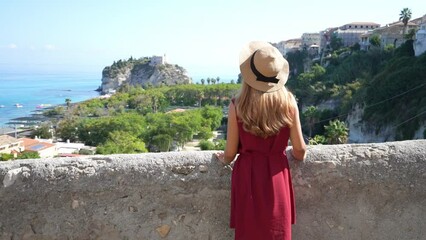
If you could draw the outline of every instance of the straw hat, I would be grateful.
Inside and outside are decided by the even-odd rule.
[[[272,92],[281,89],[287,81],[289,73],[289,67],[287,62],[277,48],[266,42],[254,41],[244,47],[240,53],[239,64],[240,62],[240,70],[242,75],[243,81],[253,88],[263,92]]]

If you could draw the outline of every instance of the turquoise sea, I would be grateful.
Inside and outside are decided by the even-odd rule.
[[[34,111],[42,109],[43,106],[52,106],[61,104],[65,104],[65,99],[69,98],[73,103],[86,100],[100,95],[96,90],[101,84],[101,75],[89,73],[55,74],[6,74],[0,73],[0,127],[5,126],[11,119],[19,117],[29,117]]]

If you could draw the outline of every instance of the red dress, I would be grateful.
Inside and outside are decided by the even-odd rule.
[[[295,224],[295,210],[293,190],[289,166],[285,151],[289,138],[290,129],[284,126],[277,135],[266,138],[257,137],[252,134],[245,131],[242,126],[242,122],[238,121],[239,139],[239,155],[234,165],[232,174],[231,195],[231,219],[230,224],[231,228],[235,228],[235,240],[291,240],[291,224]]]

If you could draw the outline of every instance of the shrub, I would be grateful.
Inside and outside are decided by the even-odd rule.
[[[199,146],[201,150],[214,150],[215,146],[213,142],[207,140],[204,140],[200,141],[199,145],[197,146]]]
[[[7,154],[3,153],[1,154],[0,155],[0,161],[7,161],[12,159],[13,157],[13,155],[11,154]]]

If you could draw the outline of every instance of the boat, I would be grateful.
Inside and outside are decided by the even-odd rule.
[[[53,105],[49,104],[40,104],[35,107],[38,109],[42,109],[43,108],[50,107]]]
[[[0,108],[4,108],[6,106],[4,105],[0,105]]]
[[[22,104],[17,103],[16,102],[15,107],[19,108],[22,108],[24,106]]]

